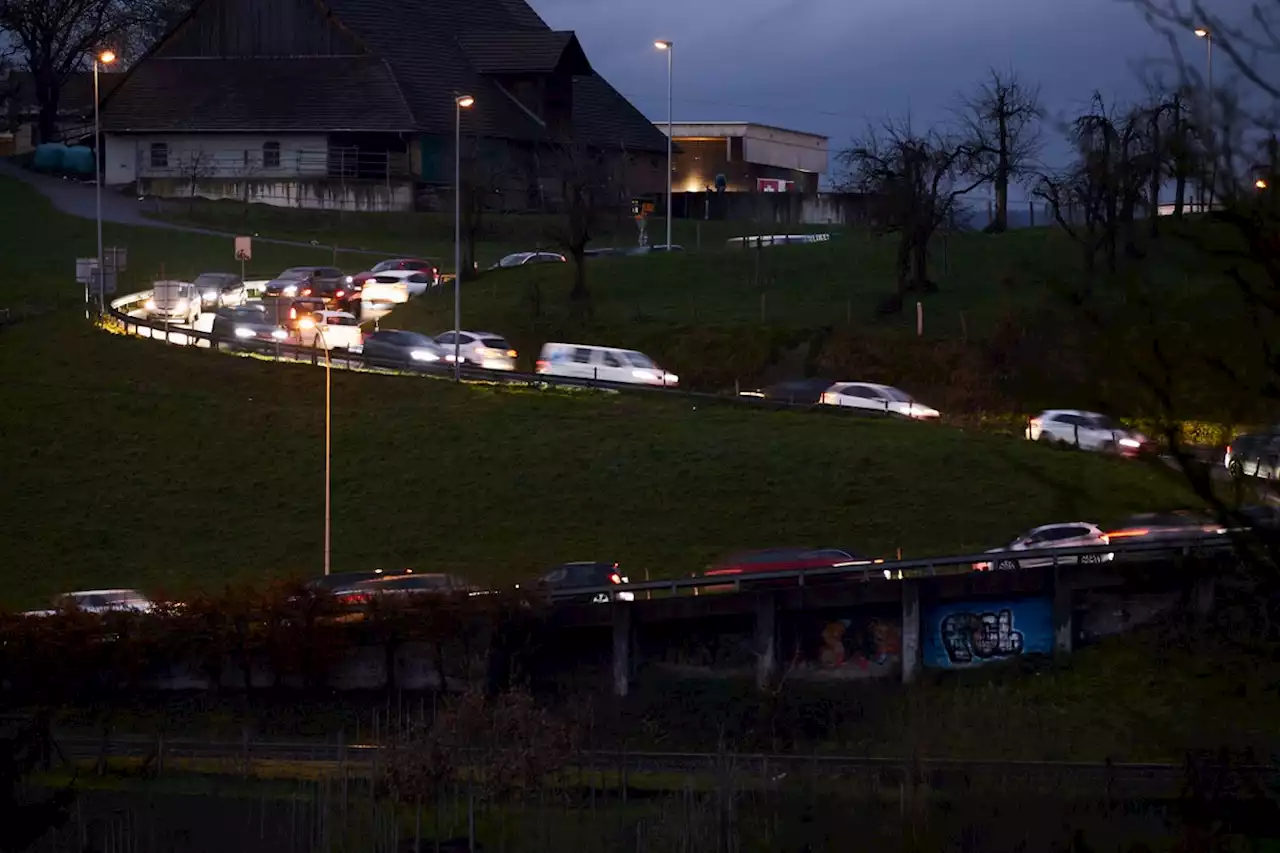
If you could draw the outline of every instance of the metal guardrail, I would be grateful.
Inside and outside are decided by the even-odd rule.
[[[1072,783],[1133,793],[1175,792],[1188,782],[1189,767],[1183,764],[1106,762],[889,758],[844,755],[722,752],[716,753],[598,750],[578,753],[573,762],[577,768],[588,771],[694,775],[723,773],[727,769],[764,781],[777,782],[790,775],[806,774],[829,777],[869,777],[893,784],[918,782],[970,784],[976,781],[1015,780]],[[55,740],[64,760],[85,762],[102,758],[150,759],[163,755],[164,760],[225,761],[247,766],[255,761],[340,766],[349,770],[375,771],[388,748],[377,744],[345,744],[328,742],[212,741],[135,737],[102,740],[64,737]],[[1237,777],[1254,779],[1272,789],[1280,782],[1280,768],[1266,765],[1241,765],[1227,769]]]

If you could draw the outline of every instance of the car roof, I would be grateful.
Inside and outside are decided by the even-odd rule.
[[[355,315],[347,311],[335,310],[330,310],[326,309],[315,313],[323,317],[333,316],[346,317],[353,319],[356,319]]]
[[[1091,522],[1077,521],[1071,522],[1060,522],[1047,524],[1036,527],[1028,531],[1024,535],[1028,535],[1043,531],[1068,527],[1087,527],[1094,530],[1101,530],[1100,526]]]
[[[76,591],[60,594],[64,597],[86,597],[92,595],[127,595],[139,598],[146,598],[141,592],[133,589],[100,589],[96,590],[88,590]]]
[[[1059,415],[1072,415],[1090,417],[1105,417],[1105,415],[1092,411],[1072,409],[1050,409],[1042,412],[1039,417],[1045,417]]]

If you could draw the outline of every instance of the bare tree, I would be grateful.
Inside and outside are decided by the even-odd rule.
[[[194,210],[196,200],[198,196],[199,184],[202,180],[213,175],[218,172],[218,165],[213,153],[203,148],[193,148],[182,153],[179,157],[177,163],[177,171],[187,185],[187,192],[189,200],[189,210]]]
[[[128,0],[0,0],[0,35],[8,40],[32,77],[39,111],[38,131],[41,141],[56,137],[59,104],[63,87],[73,73],[84,68],[96,52],[109,48],[116,49],[118,41],[128,41],[127,36],[140,20],[140,12]]]
[[[937,286],[928,277],[929,243],[939,227],[951,219],[958,197],[982,184],[986,178],[972,174],[974,151],[964,139],[940,129],[918,134],[908,122],[888,122],[879,130],[873,128],[836,157],[846,170],[841,188],[873,197],[876,220],[880,230],[899,235],[895,294],[882,303],[880,311],[893,314],[901,310],[907,293],[911,291],[934,292]]]
[[[574,280],[569,299],[579,313],[591,314],[591,303],[586,274],[586,248],[594,237],[608,228],[614,206],[620,203],[616,175],[617,160],[607,152],[580,142],[568,141],[555,146],[549,157],[544,157],[543,162],[554,162],[560,182],[560,212],[547,237],[570,257],[574,267]]]
[[[975,93],[965,98],[962,114],[967,144],[973,152],[972,169],[992,185],[995,197],[994,218],[985,229],[990,232],[1002,232],[1008,229],[1008,195],[1010,183],[1033,176],[1041,144],[1040,129],[1041,113],[1038,88],[1023,83],[1014,72],[1002,72],[993,68],[989,70],[989,79],[980,85]]]

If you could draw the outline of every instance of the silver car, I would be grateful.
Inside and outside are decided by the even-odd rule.
[[[456,338],[460,361],[465,365],[470,365],[490,370],[513,371],[516,367],[517,350],[500,335],[489,332],[463,330],[455,334],[452,330],[435,336],[434,340],[442,347],[449,356],[453,356]]]
[[[1097,547],[1110,544],[1110,537],[1095,524],[1087,522],[1071,522],[1050,524],[1032,529],[1004,547],[988,551],[992,556],[990,562],[975,563],[974,569],[978,571],[1044,567],[1058,564],[1099,564],[1114,560],[1114,553],[1106,552],[1056,558],[1044,556],[1027,559],[1018,557],[1017,552],[1056,549]]]
[[[154,284],[152,294],[143,305],[148,319],[164,319],[194,325],[202,315],[202,296],[193,284],[179,281],[159,281]]]

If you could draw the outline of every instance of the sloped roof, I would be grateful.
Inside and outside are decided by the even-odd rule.
[[[103,113],[104,130],[141,132],[165,130],[238,131],[320,131],[380,129],[390,131],[410,131],[416,122],[387,64],[377,56],[258,59],[156,58],[140,63]]]
[[[475,71],[487,75],[530,73],[546,74],[559,70],[578,75],[588,75],[594,73],[573,32],[544,30],[507,30],[501,31],[464,33],[456,38]]]
[[[38,112],[38,107],[33,76],[30,72],[15,70],[0,78],[0,100],[5,101],[11,110],[19,113]],[[72,73],[64,83],[60,95],[59,114],[87,112],[93,112],[93,71],[78,71]],[[124,77],[121,73],[101,71],[99,77],[99,94],[103,98],[110,94]]]
[[[456,94],[472,94],[477,102],[464,118],[464,132],[493,137],[537,140],[547,138],[547,129],[490,76],[512,73],[544,73],[551,68],[574,74],[573,135],[580,141],[604,147],[626,146],[634,150],[665,151],[666,138],[632,105],[593,71],[572,32],[553,32],[524,0],[315,0],[334,24],[351,34],[369,56],[269,60],[232,58],[181,61],[223,62],[228,79],[220,88],[225,101],[243,106],[243,121],[257,116],[258,127],[285,121],[303,123],[306,110],[314,111],[313,128],[360,115],[359,104],[368,99],[379,109],[369,108],[363,130],[411,130],[442,135],[454,132]],[[119,92],[108,101],[104,126],[115,129],[135,128],[146,114],[141,98],[131,96],[135,78],[151,80],[146,86],[153,97],[165,101],[174,118],[182,101],[189,102],[184,127],[194,128],[227,122],[192,106],[182,90],[189,83],[205,93],[211,84],[186,76],[163,84],[164,71],[145,73],[147,66],[168,60],[153,55],[139,62]],[[411,118],[407,125],[390,105],[390,88],[367,64],[357,67],[376,78],[373,96],[367,98],[360,85],[320,63],[371,61],[376,57],[384,62]],[[254,63],[278,61],[281,75],[287,62],[305,65],[311,70],[272,82],[253,72]],[[218,0],[200,0],[188,17],[195,16]],[[245,63],[245,72],[231,69],[234,63]],[[260,0],[259,6],[269,6],[274,0]],[[172,94],[159,91],[167,85]]]

